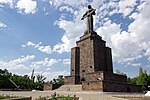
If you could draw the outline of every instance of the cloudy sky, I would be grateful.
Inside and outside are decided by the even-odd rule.
[[[69,75],[70,65],[70,48],[74,47],[77,44],[75,43],[83,33],[86,27],[85,21],[80,20],[83,14],[87,9],[87,5],[92,5],[92,7],[96,9],[96,14],[94,17],[94,30],[107,42],[106,45],[112,48],[113,57],[114,73],[118,69],[122,72],[126,73],[128,76],[133,77],[137,75],[139,67],[141,67],[147,70],[148,74],[150,74],[150,12],[150,0],[0,0],[0,69],[7,69],[11,72],[16,74],[23,75],[28,74],[29,76],[34,68],[36,74],[42,74],[46,76],[48,81],[60,74],[65,75]]]

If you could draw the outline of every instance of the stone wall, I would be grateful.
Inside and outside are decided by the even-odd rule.
[[[89,73],[94,72],[94,57],[93,44],[93,40],[91,39],[91,35],[89,34],[87,35],[86,35],[82,37],[81,38],[78,42],[77,40],[77,47],[81,48],[80,49],[80,76],[81,80],[86,77],[86,74]]]
[[[65,84],[67,85],[80,84],[81,84],[80,81],[80,76],[77,76],[73,75],[71,76],[65,76]]]
[[[118,82],[108,81],[103,81],[103,91],[106,92],[141,92],[142,90],[141,86],[137,85],[133,85],[125,83]]]
[[[42,90],[46,91],[53,90],[58,88],[62,85],[60,84],[51,84],[45,83],[44,85],[44,89]]]
[[[102,38],[95,33],[89,33],[91,34],[83,35],[82,38],[81,36],[79,41],[77,41],[77,48],[78,46],[80,50],[79,51],[81,52],[78,52],[80,56],[79,58],[80,58],[79,62],[80,70],[80,74],[79,74],[81,79],[86,77],[87,72],[88,73],[92,73],[98,71],[108,71],[113,72],[112,64],[112,60],[111,49],[107,47],[106,47],[105,43],[106,43]],[[76,60],[72,59],[73,60],[71,61],[72,63],[74,65],[74,62],[73,62],[72,61],[74,61]],[[74,55],[76,55],[77,54],[73,54],[73,57],[74,58],[75,58]],[[72,52],[75,52],[75,50],[72,50]],[[75,66],[71,66],[73,69],[75,68],[73,67]]]
[[[123,82],[127,83],[127,76],[115,74],[110,72],[98,71],[91,73],[87,73],[85,79],[85,81],[94,81],[103,80],[107,80],[119,82]]]
[[[106,45],[105,44],[106,42],[102,40],[102,38],[100,36],[96,35],[93,36],[94,46],[93,44],[94,52],[94,65],[95,71],[102,71],[107,69],[106,66],[107,68],[106,63],[106,56],[105,49]]]
[[[116,74],[109,72],[104,72],[104,79],[107,80],[119,82],[122,82],[127,83],[127,76],[123,75]]]
[[[90,91],[88,90],[92,91],[94,90],[95,91],[103,91],[103,82],[101,81],[84,81],[86,82],[82,82],[82,89],[85,91]]]
[[[141,86],[137,85],[133,85],[125,83],[120,82],[108,81],[105,80],[101,81],[88,81],[82,82],[82,89],[86,91],[90,91],[88,90],[92,91],[96,91],[111,92],[141,92],[142,91],[141,88],[142,90]]]
[[[100,71],[101,72],[97,72],[91,73],[86,74],[86,79],[85,80],[87,81],[91,81],[104,80],[104,73]]]
[[[71,64],[70,75],[79,75],[80,67],[80,60],[79,62],[80,58],[80,48],[79,47],[75,47],[71,49]]]
[[[107,71],[113,73],[113,69],[112,58],[111,48],[107,47],[105,48],[106,54],[106,61]]]

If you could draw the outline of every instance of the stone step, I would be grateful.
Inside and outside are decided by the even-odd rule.
[[[72,92],[82,91],[82,85],[63,85],[57,89],[55,90],[58,91],[74,91]]]

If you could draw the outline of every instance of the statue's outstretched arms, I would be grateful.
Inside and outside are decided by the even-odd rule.
[[[87,15],[88,12],[87,12],[82,16],[81,20],[84,20],[86,15]]]

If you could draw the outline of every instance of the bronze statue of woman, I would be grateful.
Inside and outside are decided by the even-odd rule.
[[[88,9],[85,13],[81,19],[81,20],[85,20],[83,19],[87,18],[87,29],[85,33],[86,33],[89,32],[87,33],[93,32],[93,16],[91,15],[95,15],[95,10],[97,9],[93,9],[90,4],[89,6],[88,4]]]

